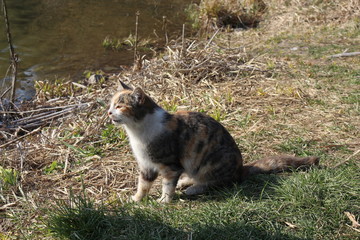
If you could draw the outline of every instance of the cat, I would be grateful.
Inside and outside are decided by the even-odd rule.
[[[179,111],[173,114],[169,113],[162,108],[139,87],[133,89],[121,81],[119,90],[111,99],[108,115],[115,125],[122,125],[127,132],[131,146],[140,170],[136,194],[131,197],[133,201],[139,201],[147,195],[154,181],[159,174],[163,176],[162,185],[162,194],[158,201],[166,203],[170,202],[174,195],[176,187],[182,188],[188,186],[185,191],[185,195],[197,195],[206,192],[209,187],[225,186],[234,182],[241,182],[250,175],[261,173],[267,173],[283,171],[304,166],[317,165],[319,161],[319,157],[306,157],[278,156],[268,157],[243,166],[242,156],[237,144],[226,129],[218,122],[205,114],[197,112]]]

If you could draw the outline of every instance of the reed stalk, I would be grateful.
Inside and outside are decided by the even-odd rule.
[[[12,38],[10,29],[10,25],[7,12],[7,8],[6,1],[4,0],[2,0],[3,11],[4,13],[4,18],[6,29],[7,40],[9,45],[10,57],[11,61],[12,75],[11,94],[10,99],[13,103],[15,99],[15,92],[17,76],[17,75],[18,55],[15,52],[12,42]]]
[[[134,64],[136,64],[137,58],[137,53],[138,37],[138,24],[140,12],[138,10],[136,13],[135,31],[135,37],[134,52]]]
[[[168,40],[167,25],[167,17],[165,16],[163,16],[163,27],[164,35],[165,45],[168,45]]]

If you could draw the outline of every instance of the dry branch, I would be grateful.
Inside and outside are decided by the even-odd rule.
[[[351,226],[347,224],[345,224],[355,231],[360,233],[360,225],[357,220],[356,221],[355,215],[354,215],[349,212],[344,212],[345,214],[352,223],[352,225]]]
[[[347,57],[350,57],[360,55],[360,52],[351,52],[349,53],[343,53],[332,55],[331,54],[330,58]]]
[[[34,130],[33,131],[26,134],[22,136],[12,140],[2,145],[0,145],[0,149],[10,145],[22,139],[27,137],[40,131],[41,129],[42,128],[38,128]]]
[[[12,39],[10,29],[10,24],[8,18],[6,2],[5,0],[2,0],[3,10],[4,14],[4,18],[6,29],[7,39],[9,46],[11,62],[11,65],[13,72],[12,78],[11,95],[10,99],[13,103],[15,99],[15,86],[17,75],[17,70],[18,58],[17,54],[16,54],[12,43]]]
[[[0,211],[4,211],[9,208],[14,206],[18,203],[16,202],[11,202],[13,203],[9,203],[4,205],[0,207]]]
[[[360,225],[356,220],[354,215],[349,212],[344,212],[345,214],[349,219],[352,223],[352,227],[357,228],[359,228],[360,226]]]
[[[1,100],[7,93],[8,92],[10,91],[12,87],[10,87],[4,91],[0,97]]]
[[[358,154],[360,153],[360,149],[359,149],[350,156],[343,161],[339,163],[332,167],[335,168],[336,168],[342,165],[347,163],[348,162],[354,157]]]
[[[93,103],[89,102],[90,103],[73,104],[68,106],[54,107],[49,107],[51,108],[44,107],[40,109],[37,109],[25,111],[4,111],[0,112],[1,113],[6,115],[9,120],[3,122],[0,126],[2,131],[12,132],[20,129],[23,130],[29,130],[50,124],[54,120],[65,116],[72,113],[77,109],[79,109],[90,106]],[[19,115],[25,117],[18,117]],[[11,121],[10,119],[15,119]]]

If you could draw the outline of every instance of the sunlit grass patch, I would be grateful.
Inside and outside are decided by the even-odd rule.
[[[326,154],[319,147],[318,143],[316,141],[312,140],[307,140],[301,137],[298,137],[294,138],[288,139],[274,147],[277,149],[285,153],[289,153],[294,154],[298,156],[320,156]]]
[[[127,137],[124,129],[122,128],[116,127],[116,126],[112,124],[108,124],[101,132],[101,138],[105,143],[114,144],[119,144],[124,141],[125,141]]]
[[[357,104],[359,107],[360,101],[360,90],[359,92],[349,93],[348,96],[344,96],[343,99],[344,103],[351,104]]]
[[[280,180],[278,185],[274,187],[276,194],[275,200],[281,201],[282,205],[282,212],[286,221],[293,223],[299,230],[309,237],[314,237],[320,239],[351,239],[351,237],[359,236],[355,231],[353,232],[346,224],[350,221],[343,212],[347,211],[355,214],[359,213],[360,188],[358,182],[360,178],[358,167],[355,162],[350,162],[349,165],[340,167],[336,169],[313,169],[306,173],[293,173],[290,177]],[[331,229],[337,229],[331,237]]]
[[[54,81],[49,82],[51,81],[46,80],[42,81],[36,81],[34,85],[37,93],[37,97],[40,98],[46,99],[50,99],[58,97],[63,97],[75,94],[79,89],[79,87],[73,84],[70,80],[58,78]]]
[[[13,169],[6,169],[1,166],[0,167],[0,189],[4,187],[5,188],[11,187],[12,186],[16,186],[19,180],[20,174],[17,170]]]

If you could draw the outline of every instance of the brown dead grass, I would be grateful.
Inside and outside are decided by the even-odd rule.
[[[1,230],[8,234],[39,234],[39,232],[32,233],[26,227],[31,226],[40,229],[44,227],[38,217],[42,214],[41,208],[46,207],[56,199],[66,199],[70,191],[78,193],[85,187],[88,194],[99,201],[123,201],[135,190],[137,167],[127,142],[119,144],[104,143],[99,136],[109,123],[106,117],[107,101],[116,90],[119,79],[134,86],[140,86],[161,105],[170,110],[181,109],[206,112],[219,120],[227,127],[242,149],[246,161],[251,161],[261,156],[280,153],[277,146],[295,138],[317,142],[317,148],[326,154],[329,159],[322,159],[321,165],[329,166],[358,155],[354,155],[360,146],[359,138],[360,121],[359,104],[343,101],[348,96],[353,96],[360,86],[351,82],[359,78],[360,64],[359,58],[329,59],[327,55],[316,57],[309,52],[310,47],[316,46],[329,47],[323,54],[338,53],[329,46],[352,47],[360,46],[359,31],[359,1],[338,1],[320,1],[314,5],[307,1],[268,1],[267,17],[259,29],[230,33],[215,31],[206,39],[201,40],[172,41],[161,56],[144,62],[142,70],[135,72],[125,70],[117,75],[110,76],[108,81],[87,91],[79,91],[73,96],[49,101],[39,97],[37,103],[56,106],[70,104],[89,103],[88,107],[63,118],[42,129],[40,134],[32,135],[1,150],[0,166],[21,171],[21,179],[17,185],[8,189],[1,189],[1,204],[11,204],[2,210]],[[103,154],[81,155],[77,149],[85,149],[90,146],[101,148]],[[340,66],[358,73],[348,75],[328,70],[329,65]],[[62,166],[47,175],[44,169],[56,161]],[[351,31],[357,31],[357,35],[351,35]],[[10,216],[16,217],[12,222]]]
[[[215,27],[226,27],[228,26],[237,28],[240,27],[242,28],[257,27],[259,23],[262,19],[263,15],[266,11],[267,7],[263,0],[225,0],[221,1],[211,0],[202,0],[199,5],[199,16],[202,22],[202,28]]]

